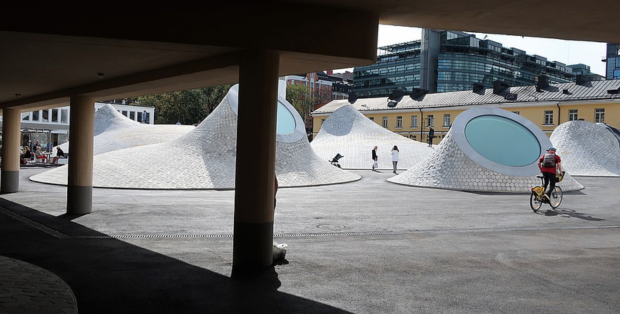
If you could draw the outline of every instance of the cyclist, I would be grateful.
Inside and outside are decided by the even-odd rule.
[[[546,197],[546,200],[550,200],[552,191],[554,190],[557,176],[557,173],[561,173],[562,169],[561,164],[561,158],[555,153],[557,148],[550,147],[544,155],[540,157],[538,164],[540,170],[544,178],[544,182],[543,187],[545,188],[546,194],[542,197]]]

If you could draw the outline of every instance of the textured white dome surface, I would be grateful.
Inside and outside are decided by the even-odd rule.
[[[93,149],[95,155],[111,151],[139,146],[155,144],[169,141],[187,133],[194,129],[194,126],[180,125],[160,125],[142,124],[132,120],[124,116],[120,113],[110,104],[106,104],[98,109],[95,113],[94,118],[94,136]],[[59,145],[65,153],[69,153],[70,146],[70,142]]]
[[[487,107],[471,108],[460,114],[454,122],[452,127],[433,153],[424,160],[400,175],[387,179],[391,182],[406,185],[467,191],[496,192],[529,193],[532,187],[540,184],[538,164],[538,156],[552,144],[546,135],[532,122],[506,110]],[[506,162],[515,156],[507,155],[503,156],[505,160],[498,159],[491,161],[470,146],[469,141],[476,142],[481,135],[487,141],[493,137],[485,136],[489,132],[504,133],[516,143],[508,143],[509,139],[494,139],[503,141],[502,143],[490,142],[485,144],[496,151],[502,152],[506,145],[513,145],[525,143],[531,143],[525,146],[517,145],[529,151],[527,163],[516,166],[511,166]],[[504,123],[497,124],[487,123],[482,125],[483,133],[473,133],[469,136],[466,130],[473,120],[481,117],[485,118],[496,117],[486,121],[510,120],[518,129],[512,127]],[[565,191],[577,190],[585,188],[572,178],[569,172],[558,185]],[[518,135],[528,134],[529,141]]]
[[[550,138],[553,145],[557,150],[557,154],[562,158],[562,165],[571,175],[580,176],[620,176],[620,145],[617,138],[603,125],[584,121],[569,121],[561,124],[555,129]]]
[[[433,148],[424,143],[411,140],[384,128],[367,118],[351,105],[344,105],[332,113],[324,122],[319,132],[310,144],[319,157],[325,160],[330,160],[339,153],[344,156],[338,162],[344,169],[372,169],[372,149],[377,145],[378,164],[380,169],[393,169],[391,153],[392,148],[396,145],[399,150],[399,160],[397,165],[399,169],[406,169],[411,167],[433,152]]]
[[[235,104],[238,98],[235,85],[218,106],[201,124],[182,136],[164,143],[140,146],[94,155],[93,187],[137,189],[234,189],[235,179],[237,132],[237,116],[231,102]],[[306,137],[302,136],[300,140],[292,142],[276,141],[276,172],[281,187],[306,186],[342,183],[360,180],[360,176],[340,169],[321,159],[313,152]],[[67,185],[68,167],[64,166],[30,177],[32,181],[63,185]],[[301,117],[284,99],[280,99],[295,116],[296,120],[300,123]]]
[[[438,146],[432,155],[408,170],[394,177],[388,179],[389,182],[413,186],[469,191],[492,192],[530,193],[532,187],[541,183],[540,179],[535,176],[523,177],[502,174],[488,169],[470,159],[459,147],[453,139],[452,133],[450,130],[447,135]],[[568,174],[558,185],[565,191],[579,190],[585,188]]]

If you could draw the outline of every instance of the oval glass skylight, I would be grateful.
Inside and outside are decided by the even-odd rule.
[[[483,157],[498,164],[515,167],[520,167],[529,165],[537,161],[540,155],[541,149],[538,139],[532,133],[529,129],[513,120],[504,117],[493,115],[483,115],[472,119],[468,122],[465,128],[465,135],[468,142],[475,151]]]
[[[304,121],[296,110],[284,97],[285,90],[279,90],[278,94],[276,130],[276,142],[291,143],[299,141],[307,136]],[[234,84],[227,95],[228,104],[235,114],[238,115],[238,98],[239,84]],[[281,88],[285,87],[285,85],[278,87]]]
[[[278,101],[277,118],[277,126],[276,133],[280,135],[290,134],[294,132],[296,128],[296,123],[295,118],[285,105],[280,101]]]
[[[507,175],[523,177],[532,176],[540,173],[536,162],[543,152],[542,148],[552,146],[549,138],[539,127],[529,120],[507,110],[489,107],[477,107],[463,111],[457,116],[450,130],[458,146],[464,154],[477,164],[492,171]]]

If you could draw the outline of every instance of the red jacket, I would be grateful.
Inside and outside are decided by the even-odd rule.
[[[555,157],[556,166],[552,167],[542,167],[542,163],[545,155],[544,153],[539,159],[539,165],[542,173],[543,172],[552,173],[556,173],[557,170],[556,169],[558,163],[561,163],[561,158],[556,154],[552,154],[556,156]]]

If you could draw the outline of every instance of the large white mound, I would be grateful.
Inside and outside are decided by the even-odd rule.
[[[585,121],[569,121],[561,124],[555,129],[550,138],[553,145],[557,148],[557,152],[562,160],[562,164],[570,174],[577,176],[620,176],[620,145],[617,138],[614,135],[606,126]]]
[[[95,155],[121,149],[166,142],[176,138],[189,132],[195,128],[194,126],[180,125],[160,125],[142,124],[132,120],[124,116],[120,113],[110,104],[106,104],[97,110],[94,117],[94,146],[93,150]],[[70,146],[70,142],[59,145],[65,153],[69,153]]]
[[[539,172],[537,164],[538,158],[551,144],[545,134],[532,123],[506,110],[491,108],[477,108],[461,113],[454,122],[452,127],[433,153],[424,160],[400,175],[388,179],[389,182],[413,186],[469,191],[496,192],[529,193],[532,187],[542,182],[536,176]],[[558,184],[565,191],[584,189],[583,186],[576,181],[567,173],[563,181]],[[481,118],[478,130],[475,123],[469,123],[476,118]],[[523,154],[521,160],[512,156],[519,153],[520,150]],[[489,124],[487,132],[478,132],[488,127],[484,124]],[[500,129],[507,128],[505,132]],[[467,130],[468,125],[472,128]]]
[[[144,126],[143,124],[137,122],[130,119],[123,115],[110,104],[106,104],[95,111],[94,122],[94,137],[106,131],[112,131],[122,129],[128,129],[128,128]]]
[[[185,135],[168,142],[113,151],[94,156],[93,187],[140,189],[233,189],[235,181],[235,168],[236,162],[238,86],[234,85],[219,105],[201,124]],[[333,184],[360,180],[360,176],[341,170],[316,156],[309,145],[301,117],[284,98],[279,97],[279,117],[282,110],[288,110],[295,119],[296,127],[295,131],[289,134],[278,134],[276,140],[276,172],[281,187],[285,187]],[[64,185],[67,185],[68,167],[64,166],[30,177],[33,181]]]
[[[330,160],[339,153],[344,156],[338,163],[345,169],[371,169],[373,163],[371,150],[377,145],[378,164],[380,169],[392,169],[391,149],[396,145],[399,150],[399,161],[397,165],[399,169],[408,169],[432,153],[434,149],[426,144],[411,140],[388,130],[378,125],[363,115],[351,105],[345,105],[336,110],[326,119],[317,135],[311,143],[313,149],[323,160]]]

